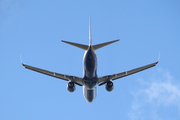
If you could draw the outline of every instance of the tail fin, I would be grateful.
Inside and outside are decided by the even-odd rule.
[[[92,43],[91,38],[91,16],[89,14],[89,47]]]
[[[62,40],[61,41],[65,43],[69,44],[82,49],[87,50],[90,45],[91,47],[92,42],[91,33],[91,17],[89,14],[89,46],[87,45],[85,45],[77,43],[70,42]],[[94,50],[96,50],[100,48],[115,42],[120,41],[118,40],[120,39],[108,42],[95,45],[92,46]]]
[[[117,40],[112,41],[99,44],[95,45],[92,46],[94,50],[96,50],[100,48],[113,43],[119,41],[119,39]]]

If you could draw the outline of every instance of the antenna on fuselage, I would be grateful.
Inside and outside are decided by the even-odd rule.
[[[92,43],[91,38],[91,16],[89,14],[89,47]]]

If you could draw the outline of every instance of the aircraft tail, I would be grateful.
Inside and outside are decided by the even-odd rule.
[[[92,42],[91,33],[91,17],[89,14],[89,46],[87,45],[85,45],[77,43],[70,42],[62,40],[62,42],[69,44],[82,49],[87,50],[90,45],[91,47]],[[117,40],[112,41],[99,44],[95,45],[92,45],[93,49],[96,50],[100,48],[113,43],[119,41],[119,39]]]

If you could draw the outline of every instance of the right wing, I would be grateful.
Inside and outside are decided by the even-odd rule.
[[[119,73],[111,75],[109,75],[101,77],[98,78],[99,86],[102,85],[111,80],[115,80],[129,75],[139,72],[144,70],[155,66],[158,62],[157,60],[157,62],[147,65],[146,65],[142,67],[137,68],[127,71],[126,71]]]
[[[46,70],[45,70],[31,66],[27,65],[23,63],[21,64],[26,68],[40,73],[50,76],[57,78],[62,79],[66,81],[70,81],[73,82],[78,85],[82,86],[83,85],[82,82],[82,78],[74,76],[67,75],[54,72],[53,72]]]

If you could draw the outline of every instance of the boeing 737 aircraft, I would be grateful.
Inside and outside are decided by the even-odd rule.
[[[141,67],[126,71],[115,74],[98,77],[97,72],[97,56],[95,52],[95,50],[115,42],[119,41],[120,40],[116,40],[108,42],[95,45],[92,45],[91,42],[91,30],[90,19],[89,21],[89,45],[85,45],[61,40],[63,41],[62,42],[75,46],[84,50],[85,50],[85,52],[83,60],[83,77],[79,77],[53,72],[35,67],[30,66],[23,63],[22,64],[25,68],[41,73],[47,75],[64,80],[69,82],[67,85],[67,90],[70,92],[74,92],[76,88],[76,85],[83,86],[83,93],[86,100],[90,103],[94,100],[97,94],[97,86],[100,86],[106,84],[105,87],[108,92],[112,91],[114,87],[112,80],[113,81],[123,77],[136,73],[155,66],[158,62],[158,61],[151,64],[146,65]]]

